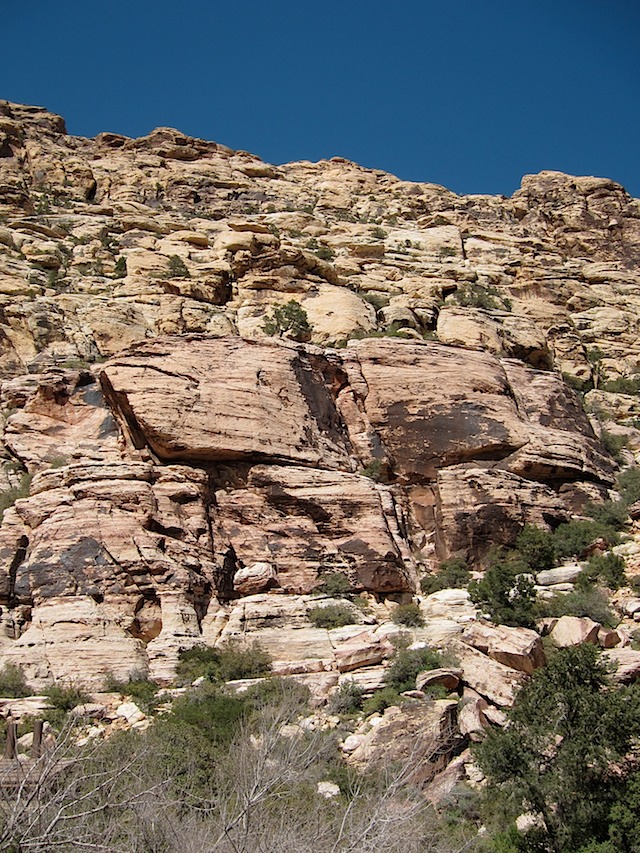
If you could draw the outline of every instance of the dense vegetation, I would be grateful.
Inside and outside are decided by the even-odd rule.
[[[43,761],[43,772],[35,793],[29,786],[0,795],[0,849],[19,853],[23,851],[80,850],[168,853],[203,851],[230,853],[315,850],[319,853],[358,851],[409,853],[461,851],[466,845],[450,835],[410,778],[405,765],[387,766],[383,772],[359,773],[346,767],[339,753],[336,733],[298,726],[300,717],[310,713],[307,690],[285,680],[266,678],[257,687],[237,696],[209,680],[187,692],[145,732],[127,731],[82,748],[75,746],[73,728],[63,728],[55,748]]]
[[[486,812],[500,829],[491,849],[504,853],[635,853],[640,850],[637,819],[640,813],[640,763],[637,752],[640,729],[640,696],[637,687],[622,687],[612,684],[596,647],[585,645],[556,652],[546,667],[536,672],[529,683],[521,690],[510,714],[509,727],[492,729],[484,742],[476,747],[475,754],[490,783],[485,799]],[[518,833],[513,822],[517,816],[526,812],[532,814],[531,829]]]

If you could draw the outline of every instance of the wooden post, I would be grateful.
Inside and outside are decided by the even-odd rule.
[[[43,719],[36,719],[34,722],[32,749],[32,759],[38,759],[42,753],[42,745],[43,723]]]
[[[16,759],[17,727],[17,723],[8,720],[7,724],[7,728],[5,750],[5,758],[10,759]]]

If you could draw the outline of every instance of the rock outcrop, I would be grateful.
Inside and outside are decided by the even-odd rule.
[[[311,595],[334,573],[386,613],[385,600],[404,601],[418,590],[421,575],[447,557],[462,556],[480,568],[491,544],[512,544],[525,523],[552,527],[613,486],[615,463],[601,443],[598,413],[608,406],[632,453],[640,451],[635,407],[603,389],[593,390],[590,416],[562,375],[583,389],[638,373],[640,205],[612,181],[550,173],[527,177],[511,199],[457,196],[438,186],[414,184],[340,160],[270,166],[251,155],[162,128],[137,141],[109,133],[87,140],[66,135],[63,119],[40,109],[0,102],[0,366],[4,420],[1,480],[7,499],[0,535],[0,662],[19,662],[34,683],[73,677],[99,685],[109,671],[121,678],[138,671],[168,682],[181,648],[249,636],[265,643],[285,669],[304,675],[311,660],[336,684],[341,674],[384,661],[391,646],[374,627],[343,636],[311,625]],[[483,700],[507,706],[522,676],[541,662],[534,639],[465,635],[460,643],[462,678]],[[476,613],[465,598],[458,618],[437,595],[422,602],[425,638],[457,637]],[[310,342],[268,338],[264,321],[273,307],[293,300],[304,308],[311,324]],[[495,667],[495,683],[476,668]]]

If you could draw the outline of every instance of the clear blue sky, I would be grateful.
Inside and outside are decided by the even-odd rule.
[[[456,191],[512,194],[524,174],[545,169],[612,177],[640,198],[640,0],[326,0],[314,3],[303,0],[191,0],[187,3],[143,0],[22,0],[9,4],[2,14],[2,60],[0,68],[0,98],[44,106],[65,116],[69,133],[91,137],[104,129],[136,137],[162,125],[253,152],[271,163],[342,156],[407,179],[440,183]]]

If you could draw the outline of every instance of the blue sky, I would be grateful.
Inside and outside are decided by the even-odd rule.
[[[301,0],[150,2],[146,0],[21,0],[3,13],[0,98],[42,105],[65,116],[69,133],[91,137],[104,129],[137,137],[160,125],[174,126],[189,134],[248,150],[273,163],[340,156],[414,180],[438,182],[460,193],[512,194],[524,174],[547,169],[612,177],[640,198],[640,3],[636,0],[401,0],[328,0],[312,3]]]

